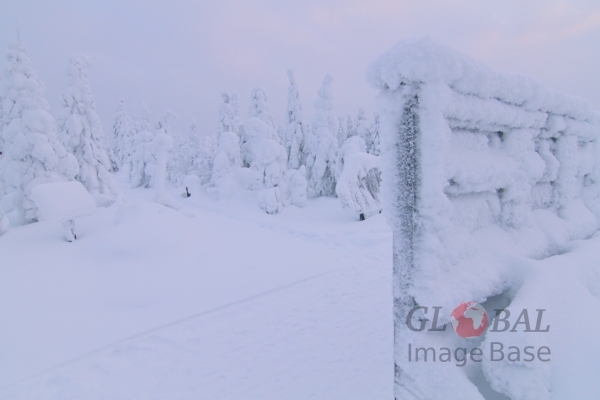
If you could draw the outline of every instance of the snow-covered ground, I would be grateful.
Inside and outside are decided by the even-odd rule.
[[[388,399],[393,397],[392,272],[391,233],[382,214],[360,222],[355,214],[340,207],[338,198],[311,199],[304,208],[289,207],[274,217],[259,210],[251,192],[239,193],[231,200],[217,201],[216,194],[202,193],[185,199],[180,189],[170,189],[167,194],[185,207],[182,213],[153,202],[154,189],[123,189],[119,202],[78,221],[78,241],[66,242],[59,222],[41,222],[12,229],[0,238],[0,399],[64,399]],[[526,369],[520,373],[522,387],[538,390],[549,382],[550,399],[593,398],[600,390],[600,344],[593,340],[600,318],[600,235],[563,247],[561,254],[541,260],[509,257],[505,260],[523,273],[522,285],[510,307],[546,308],[545,322],[552,327],[545,342],[553,351],[545,376],[530,376]],[[475,382],[486,399],[507,399],[491,390],[477,365],[472,363],[456,368]],[[488,331],[485,341],[498,338]]]
[[[337,198],[312,199],[304,208],[289,207],[279,216],[266,215],[249,199],[217,201],[211,193],[182,199],[180,191],[173,189],[168,193],[186,208],[184,214],[153,202],[154,190],[126,190],[120,201],[108,208],[100,208],[95,215],[78,221],[78,241],[67,243],[59,223],[42,222],[12,229],[0,239],[0,339],[0,399],[296,399],[376,399],[391,398],[393,390],[391,270],[391,233],[381,214],[360,223],[356,214],[341,208]]]

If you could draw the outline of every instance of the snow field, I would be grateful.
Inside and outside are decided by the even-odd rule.
[[[71,243],[62,242],[59,227],[43,222],[12,229],[1,239],[0,252],[6,261],[0,281],[0,336],[4,338],[1,348],[0,397],[8,399],[197,398],[387,398],[391,396],[391,294],[385,288],[390,286],[390,233],[381,215],[360,224],[353,213],[340,209],[336,199],[311,199],[304,208],[289,207],[277,219],[265,214],[246,198],[238,196],[216,201],[210,193],[177,200],[196,215],[194,219],[153,202],[153,190],[136,189],[108,208],[100,208],[94,216],[80,219],[78,241]],[[181,190],[167,191],[171,199],[181,194]]]

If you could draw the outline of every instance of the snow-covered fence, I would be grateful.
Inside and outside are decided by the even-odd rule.
[[[383,187],[383,207],[393,228],[396,398],[483,398],[477,389],[454,363],[408,363],[407,343],[431,348],[432,342],[445,346],[458,338],[431,332],[415,332],[407,328],[407,315],[416,306],[439,307],[438,327],[449,323],[452,309],[464,301],[484,302],[497,294],[519,292],[518,263],[525,257],[539,259],[561,252],[561,248],[570,241],[587,237],[598,229],[600,217],[600,117],[585,101],[553,92],[526,78],[499,74],[474,60],[425,40],[398,43],[369,67],[368,79],[379,90],[378,111],[381,116]],[[488,366],[485,378],[492,383],[495,371]],[[421,309],[414,317],[426,318]]]

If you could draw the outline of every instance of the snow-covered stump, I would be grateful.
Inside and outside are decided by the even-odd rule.
[[[71,242],[77,238],[75,227],[75,220],[93,214],[96,210],[96,204],[93,198],[81,183],[77,181],[63,182],[42,184],[35,186],[32,190],[31,196],[38,209],[38,216],[40,220],[61,222],[65,234],[66,241]]]
[[[598,229],[600,217],[600,117],[585,101],[553,92],[526,78],[499,74],[463,55],[425,40],[398,43],[368,68],[369,81],[380,91],[377,108],[381,117],[382,187],[383,207],[394,233],[393,272],[395,335],[395,394],[397,399],[483,399],[483,392],[494,390],[515,399],[549,398],[551,388],[549,364],[540,362],[506,361],[494,362],[484,355],[482,362],[467,362],[465,368],[457,367],[455,362],[414,362],[414,348],[489,348],[492,340],[521,344],[534,342],[538,345],[548,339],[541,333],[512,332],[508,335],[490,332],[476,339],[464,339],[451,332],[436,331],[431,320],[441,329],[448,327],[453,309],[464,301],[476,301],[494,311],[490,298],[501,297],[509,303],[518,297],[523,278],[521,271],[528,258],[537,259],[557,254],[568,241],[585,238]],[[421,331],[412,329],[422,323],[428,328]]]

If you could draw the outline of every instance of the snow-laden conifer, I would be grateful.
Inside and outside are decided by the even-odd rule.
[[[240,113],[239,96],[235,91],[230,94],[230,103],[233,110],[233,115],[232,119],[233,127],[233,131],[241,138],[243,134],[243,120]]]
[[[343,122],[343,118],[339,116],[338,121],[339,124],[337,134],[338,147],[342,146],[347,137],[346,131],[344,128]]]
[[[37,220],[37,208],[31,198],[31,191],[37,184],[72,180],[79,172],[78,163],[74,156],[68,152],[59,140],[56,131],[56,121],[49,112],[49,106],[43,95],[44,89],[42,82],[37,78],[28,58],[26,47],[18,40],[11,44],[7,58],[8,62],[0,86],[0,98],[2,102],[2,132],[4,143],[3,154],[0,160],[0,191],[1,203],[5,212],[17,211],[19,222],[32,222]]]
[[[241,167],[241,163],[239,137],[233,132],[224,132],[219,138],[217,153],[214,159],[212,174],[211,179],[211,184],[215,186],[220,186],[225,176],[232,172],[237,168]]]
[[[338,120],[334,114],[332,101],[333,95],[331,86],[332,77],[327,73],[321,87],[318,92],[319,97],[315,104],[315,113],[312,124],[312,133],[310,137],[310,141],[309,152],[306,163],[310,173],[309,184],[309,193],[314,196],[335,196],[335,174],[334,170],[337,145],[337,140],[336,136],[338,128]]]
[[[338,180],[336,187],[336,192],[344,208],[348,208],[353,210],[359,214],[361,221],[370,215],[381,210],[380,187],[381,178],[380,176],[379,157],[363,152],[355,152],[347,155],[344,159],[344,169]]]
[[[94,98],[89,84],[87,71],[91,65],[91,60],[83,54],[71,57],[67,72],[69,80],[69,85],[62,97],[62,108],[59,113],[58,120],[61,139],[66,149],[76,157],[80,168],[77,178],[91,194],[100,194],[110,196],[115,195],[115,187],[110,174],[111,166],[104,133],[101,123],[95,109]]]
[[[215,154],[215,144],[213,136],[207,135],[200,136],[196,123],[193,121],[190,129],[189,138],[190,157],[189,158],[189,168],[188,175],[191,174],[198,176],[201,184],[205,184],[209,182],[211,178]],[[239,143],[238,145],[238,154],[239,152]]]
[[[347,116],[346,129],[346,135],[344,139],[344,141],[348,138],[357,135],[356,124],[350,115]]]
[[[380,119],[379,115],[375,112],[374,118],[374,122],[370,129],[370,139],[371,137],[370,143],[367,144],[367,152],[372,155],[379,156],[380,154]]]
[[[223,132],[236,132],[236,129],[234,119],[234,110],[231,97],[229,93],[223,92],[221,95],[221,102],[219,106],[219,113],[217,129],[217,140]]]
[[[369,148],[372,141],[370,137],[370,132],[364,110],[363,108],[359,108],[358,115],[356,121],[355,130],[356,128],[356,134],[363,139],[367,148]]]
[[[290,80],[290,84],[288,88],[287,127],[285,131],[284,139],[284,144],[288,157],[288,165],[290,168],[297,169],[305,163],[306,155],[304,151],[305,131],[305,127],[302,120],[302,107],[300,101],[297,87],[292,70],[288,68],[288,75]]]
[[[150,122],[150,115],[147,106],[143,104],[139,115],[135,118],[136,122],[136,133],[133,138],[130,151],[130,183],[133,188],[142,186],[147,187],[151,186],[155,168],[156,162],[151,143],[154,141],[154,131]]]
[[[290,169],[286,171],[285,175],[287,184],[287,188],[289,196],[289,203],[298,207],[302,207],[306,204],[307,198],[307,193],[308,183],[306,177],[306,169],[303,164],[299,169]]]
[[[124,100],[120,100],[118,105],[113,128],[112,142],[111,144],[112,150],[111,157],[114,170],[119,170],[125,165],[126,161],[131,155],[133,137],[135,133],[133,122],[131,118],[124,107]]]
[[[4,214],[2,207],[0,205],[0,235],[1,235],[7,231],[9,227],[9,221],[7,217]]]
[[[255,88],[251,93],[251,99],[249,111],[249,118],[255,117],[261,120],[276,132],[276,126],[270,113],[268,107],[266,94],[263,89],[259,88]]]

